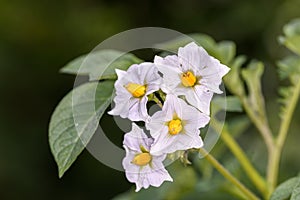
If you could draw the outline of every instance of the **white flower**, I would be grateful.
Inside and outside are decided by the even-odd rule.
[[[154,140],[154,142],[151,148],[150,153],[154,155],[158,155],[164,153],[172,153],[178,150],[186,150],[192,148],[200,148],[204,145],[200,136],[199,137],[200,132],[199,128],[203,127],[209,122],[210,118],[206,115],[202,113],[195,108],[187,104],[186,102],[171,94],[166,97],[162,110],[157,112],[149,119],[149,123],[146,123],[146,126]]]
[[[144,63],[132,65],[127,71],[115,70],[118,76],[118,80],[115,82],[116,96],[114,99],[115,105],[114,109],[109,112],[109,114],[114,115],[119,115],[123,118],[128,118],[133,121],[146,121],[148,117],[146,106],[148,100],[147,95],[148,95],[160,89],[159,88],[161,83],[161,78],[156,67],[153,63]]]
[[[164,58],[157,56],[155,57],[154,62],[157,66],[159,71],[163,74],[163,82],[162,90],[167,93],[172,93],[178,95],[184,95],[189,103],[197,108],[202,112],[209,114],[210,112],[210,102],[214,92],[219,94],[223,92],[219,88],[223,76],[228,73],[229,69],[228,67],[222,64],[216,59],[211,56],[201,47],[192,42],[183,47],[179,48],[178,52],[178,56],[174,55],[168,56]]]
[[[125,170],[127,179],[131,182],[136,184],[136,192],[143,188],[147,189],[150,185],[158,187],[165,181],[173,181],[173,180],[167,171],[162,163],[166,156],[166,154],[164,154],[157,156],[150,154],[150,147],[153,142],[153,139],[147,137],[143,130],[133,123],[131,132],[125,134],[124,138],[123,145],[126,151],[126,157],[124,158],[122,163]]]

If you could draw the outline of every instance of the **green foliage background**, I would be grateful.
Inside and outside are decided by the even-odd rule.
[[[48,137],[47,132],[49,119],[53,110],[61,98],[72,88],[74,76],[58,74],[59,69],[72,59],[80,55],[88,52],[104,39],[127,29],[145,26],[158,26],[174,29],[184,33],[192,33],[199,32],[208,34],[218,41],[223,40],[233,40],[237,45],[237,54],[244,54],[251,58],[256,58],[263,61],[266,65],[265,72],[263,76],[263,89],[267,102],[267,110],[271,116],[270,123],[273,130],[278,130],[278,113],[273,113],[278,105],[276,101],[279,79],[276,73],[275,62],[289,53],[286,49],[278,44],[277,38],[282,32],[282,26],[295,17],[300,17],[300,0],[261,0],[243,1],[227,0],[195,1],[191,0],[185,1],[176,0],[172,2],[154,0],[138,1],[104,0],[100,1],[92,0],[55,1],[35,0],[0,0],[0,88],[1,93],[0,106],[0,199],[88,199],[109,199],[120,193],[127,191],[131,186],[125,178],[123,173],[114,170],[101,164],[87,152],[83,153],[61,180],[57,176],[57,168],[48,146]],[[280,182],[298,173],[300,168],[299,154],[300,106],[296,110],[284,151],[280,173]],[[239,139],[240,144],[246,149],[252,160],[256,161],[255,165],[259,168],[264,166],[265,150],[254,127],[250,127]],[[121,144],[123,135],[115,128],[109,136],[117,145]],[[137,51],[137,55],[150,61],[154,53],[150,51]],[[104,129],[109,127],[108,121],[106,117],[102,121]],[[227,160],[230,167],[236,161]]]

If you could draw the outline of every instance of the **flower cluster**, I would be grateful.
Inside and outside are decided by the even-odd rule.
[[[200,148],[204,145],[200,135],[200,128],[204,127],[210,122],[210,103],[214,93],[223,93],[219,88],[223,76],[228,73],[229,68],[221,63],[216,59],[212,57],[201,47],[192,42],[178,49],[178,55],[172,55],[163,57],[156,56],[153,63],[148,62],[132,65],[127,71],[117,70],[118,79],[115,83],[116,95],[114,99],[115,107],[108,113],[112,115],[119,115],[123,118],[127,118],[133,121],[144,121],[149,134],[148,135],[133,122],[131,132],[125,134],[123,145],[126,151],[126,156],[123,160],[123,166],[125,170],[127,179],[131,182],[136,184],[136,192],[143,188],[147,188],[151,185],[157,187],[161,185],[164,181],[173,181],[163,164],[167,154],[180,150],[187,150],[193,148]],[[158,111],[150,117],[147,111],[147,102],[158,94],[163,94],[164,100],[161,111]]]

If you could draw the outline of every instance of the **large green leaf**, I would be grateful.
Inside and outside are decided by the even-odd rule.
[[[300,178],[298,182],[298,183],[294,188],[291,196],[291,200],[299,200],[300,198]]]
[[[297,200],[299,199],[299,190],[300,186],[299,184],[300,182],[300,178],[299,177],[295,177],[290,179],[280,184],[275,190],[271,196],[270,200],[285,200],[289,198],[292,194],[292,200]],[[298,196],[298,199],[297,198]]]
[[[51,118],[49,128],[49,142],[51,150],[59,169],[59,176],[60,178],[76,159],[78,155],[82,152],[85,146],[90,140],[98,126],[99,121],[111,101],[114,81],[107,80],[102,82],[87,83],[76,88],[66,95],[58,105],[55,110]]]
[[[115,69],[127,70],[129,66],[133,64],[140,63],[143,61],[134,55],[130,53],[125,54],[122,52],[114,50],[99,50],[86,55],[81,56],[68,63],[66,66],[61,69],[61,72],[65,73],[81,75],[89,75],[90,80],[112,79],[116,79]]]

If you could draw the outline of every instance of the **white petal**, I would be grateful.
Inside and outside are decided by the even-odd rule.
[[[154,64],[159,65],[165,65],[172,66],[176,68],[180,68],[180,65],[178,61],[178,56],[174,55],[168,55],[170,56],[165,56],[167,57],[163,58],[159,56],[155,56],[154,59]]]
[[[200,84],[205,86],[211,90],[209,91],[211,91],[219,94],[223,92],[219,89],[219,85],[220,85],[222,81],[222,77],[226,74],[227,74],[230,69],[226,66],[222,64],[217,60],[211,57],[211,61],[210,65],[204,67],[199,73],[202,78],[200,81]]]
[[[161,170],[156,170],[150,175],[149,173],[148,177],[148,181],[151,186],[157,187],[161,186],[161,185],[164,181],[168,181],[173,182],[173,180],[171,176],[169,174],[166,169],[159,169]]]
[[[135,151],[129,150],[124,144],[123,148],[124,147],[126,151],[126,155],[123,159],[122,161],[122,165],[126,172],[127,172],[126,174],[128,175],[127,179],[131,182],[135,182],[138,178],[139,177],[135,175],[139,172],[140,168],[140,166],[133,164],[132,161],[133,160],[136,153],[137,152],[133,152]]]
[[[178,114],[177,115],[180,119],[182,115],[182,113],[187,105],[182,99],[180,99],[176,96],[172,94],[168,94],[166,97],[166,102],[165,100],[163,109],[167,114],[169,116],[174,116],[174,114]]]
[[[178,57],[179,61],[182,66],[183,71],[188,71],[192,69],[193,69],[194,73],[196,69],[202,66],[201,63],[201,55],[203,51],[198,45],[193,42],[192,42],[183,47],[179,48],[178,53]]]
[[[168,133],[162,133],[161,136],[156,139],[151,148],[150,153],[153,155],[160,155],[166,153],[172,153],[179,150],[185,150],[193,148],[199,148],[204,145],[200,137],[195,135],[195,133],[193,134],[189,134],[181,132],[176,135],[171,135]]]
[[[196,129],[202,128],[206,126],[210,120],[210,117],[207,115],[202,113],[198,110],[195,108],[191,106],[185,106],[184,111],[182,114],[182,120],[185,121],[185,129],[189,127],[193,127],[191,128]]]
[[[150,151],[151,155],[162,155],[162,154],[175,152],[178,148],[176,145],[177,138],[176,136],[178,135],[171,135],[168,133],[168,129],[164,129],[164,132],[161,132],[155,140],[152,146]]]
[[[210,104],[213,94],[214,93],[210,92],[204,87],[200,85],[199,87],[198,85],[194,87],[194,90],[189,90],[187,94],[185,95],[186,99],[190,104],[194,106],[202,112],[208,115],[210,114]]]
[[[148,100],[147,96],[145,96],[140,100],[139,107],[140,105],[139,109],[139,113],[142,119],[142,121],[146,121],[146,118],[147,120],[149,116],[147,110],[147,104]]]
[[[171,91],[175,88],[181,83],[180,76],[183,72],[182,71],[178,65],[174,65],[176,64],[176,61],[174,61],[176,57],[177,56],[168,56],[165,58],[164,59],[158,56],[156,56],[154,62],[158,69],[163,75],[163,84],[164,92],[168,92]]]
[[[157,67],[154,63],[150,63],[150,64],[146,66],[149,68],[147,72],[148,73],[144,73],[144,78],[141,74],[141,79],[145,81],[144,82],[148,84],[149,83],[153,83],[160,84],[161,80],[161,76],[159,75]]]
[[[108,114],[113,115],[119,115],[124,118],[127,118],[129,106],[130,106],[130,102],[133,103],[135,103],[129,100],[131,99],[127,97],[129,96],[124,96],[122,100],[122,96],[118,95],[120,96],[116,96],[114,100],[115,104],[115,106],[112,110],[108,112]]]
[[[191,146],[188,148],[199,148],[203,147],[204,143],[203,145],[203,141],[202,139],[199,135],[200,131],[198,130],[197,132],[193,132],[185,131],[187,132],[183,135],[185,136],[187,141],[191,141],[189,145]]]
[[[121,70],[117,69],[115,69],[115,71],[117,75],[118,79],[122,79],[126,74],[126,71]]]

